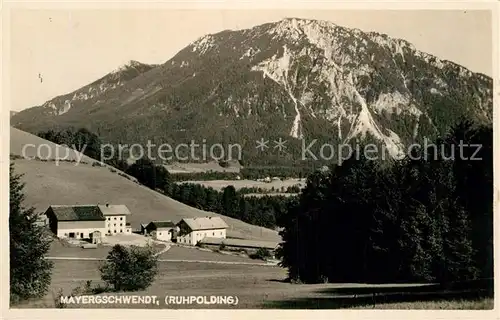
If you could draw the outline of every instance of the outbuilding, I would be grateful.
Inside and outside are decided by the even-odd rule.
[[[145,228],[146,233],[151,235],[153,239],[163,241],[170,241],[172,238],[173,233],[176,228],[176,225],[171,221],[151,221]]]

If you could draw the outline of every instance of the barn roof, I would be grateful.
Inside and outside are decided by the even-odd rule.
[[[127,206],[125,205],[117,205],[108,204],[104,205],[98,205],[99,208],[104,216],[125,215],[130,215],[131,213]]]
[[[58,221],[104,221],[105,219],[103,215],[98,206],[94,205],[52,205],[48,208],[52,210]]]
[[[165,228],[175,228],[176,225],[171,221],[153,221],[148,224],[149,225],[147,226],[152,225],[156,227],[156,229]]]
[[[198,217],[196,218],[186,218],[182,219],[180,223],[183,221],[188,225],[191,230],[199,230],[222,229],[226,229],[229,227],[228,226],[221,217]]]
[[[254,240],[241,239],[225,238],[205,237],[199,242],[203,244],[214,245],[219,245],[223,244],[229,246],[239,247],[246,248],[253,248],[257,249],[260,248],[264,248],[272,250],[276,249],[279,243],[277,242],[266,241]]]

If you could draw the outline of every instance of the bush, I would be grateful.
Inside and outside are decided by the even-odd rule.
[[[219,161],[219,165],[224,168],[228,168],[229,166],[229,162],[227,161]]]
[[[255,259],[266,260],[272,256],[270,252],[270,251],[265,248],[259,248],[255,253],[250,255],[250,258]]]
[[[23,159],[23,157],[19,155],[11,154],[10,155],[10,159],[13,160],[19,159]]]
[[[152,247],[142,248],[136,247],[126,248],[120,245],[115,245],[108,255],[105,263],[100,266],[101,277],[104,282],[116,291],[135,291],[145,289],[151,285],[157,273],[157,265],[158,259]]]
[[[57,293],[52,292],[52,296],[55,308],[65,308],[67,307],[65,303],[61,301],[61,297],[63,297],[64,296],[63,291],[63,289],[59,289]]]
[[[197,247],[201,248],[205,248],[206,246],[205,245],[200,242],[202,241],[198,241],[196,244]]]
[[[115,173],[117,170],[111,167],[109,169],[110,172]]]
[[[118,173],[118,175],[123,177],[129,180],[131,180],[131,178],[126,174],[122,173]]]

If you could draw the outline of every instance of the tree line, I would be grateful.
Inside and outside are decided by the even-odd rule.
[[[320,282],[443,282],[493,277],[493,152],[491,127],[477,126],[463,119],[443,138],[437,140],[435,144],[443,147],[444,153],[431,147],[427,150],[416,151],[409,157],[393,162],[390,166],[381,166],[378,162],[351,158],[325,172],[316,172],[308,177],[306,186],[298,198],[289,203],[285,214],[277,221],[284,241],[278,251],[282,266],[287,268],[290,279],[309,283]],[[472,147],[462,149],[460,156],[460,141]],[[483,160],[470,160],[473,155]],[[450,160],[453,151],[456,157]],[[479,144],[479,152],[475,154]]]
[[[278,217],[284,214],[284,204],[292,197],[278,196],[245,196],[247,189],[243,192],[238,191],[231,185],[224,188],[220,191],[199,184],[187,183],[177,183],[173,180],[171,175],[163,165],[157,165],[147,159],[140,159],[129,166],[123,163],[120,165],[126,173],[136,178],[142,184],[152,189],[162,193],[182,203],[199,209],[216,213],[235,218],[252,224],[270,228],[275,228]],[[289,191],[296,191],[296,187],[291,187]]]
[[[214,171],[186,173],[170,173],[172,181],[207,180],[216,180],[257,179],[269,177],[290,178],[304,178],[316,169],[310,164],[305,164],[302,166],[250,166],[242,168],[239,172],[221,171]],[[96,160],[103,161],[101,150],[102,142],[101,138],[96,134],[85,128],[79,128],[69,127],[58,131],[54,130],[41,131],[37,135],[42,138],[57,144],[68,146]],[[123,154],[123,158],[119,159],[117,153],[110,159],[104,161],[120,170],[125,171],[129,166]],[[229,167],[228,161],[219,161],[220,165],[225,168]],[[110,155],[106,148],[104,156],[108,159]]]
[[[238,191],[231,185],[224,188],[220,191],[197,184],[173,184],[167,195],[174,199],[191,206],[202,210],[214,212],[230,217],[238,219],[251,224],[269,228],[276,228],[276,222],[285,212],[286,204],[292,197],[278,196],[246,196]]]

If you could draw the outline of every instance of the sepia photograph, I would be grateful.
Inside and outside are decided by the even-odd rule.
[[[9,167],[8,229],[8,300],[10,310],[57,309],[125,309],[158,310],[162,309],[273,310],[293,309],[420,310],[494,310],[494,189],[493,139],[495,58],[497,18],[494,9],[298,9],[283,7],[272,9],[198,8],[17,8],[9,10],[3,59],[8,83],[8,99],[2,108],[11,112],[5,121]]]

